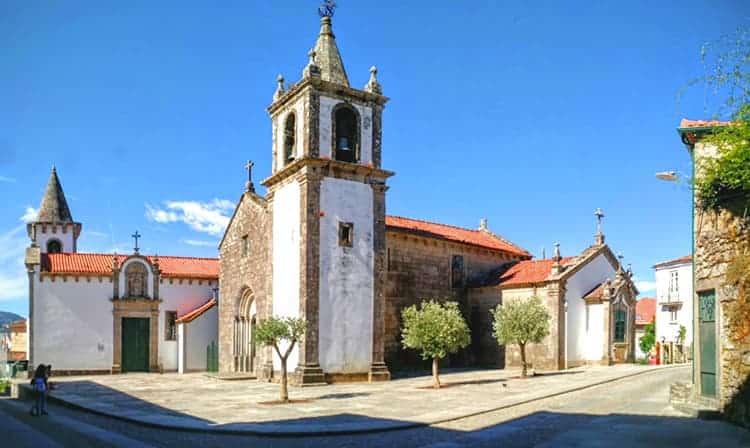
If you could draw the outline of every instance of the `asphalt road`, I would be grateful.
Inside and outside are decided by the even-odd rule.
[[[750,432],[723,422],[690,419],[671,409],[668,403],[668,384],[689,379],[689,367],[654,372],[609,384],[488,414],[462,419],[439,426],[380,433],[326,437],[281,438],[193,433],[149,428],[54,405],[50,406],[50,416],[34,417],[29,415],[30,403],[0,398],[0,446],[7,447],[179,447],[201,446],[242,447],[430,447],[434,448],[471,447],[651,447],[750,447]]]

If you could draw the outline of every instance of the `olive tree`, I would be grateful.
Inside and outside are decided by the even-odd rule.
[[[402,343],[405,348],[420,350],[422,358],[426,360],[432,359],[432,370],[435,388],[440,388],[439,373],[439,360],[469,345],[470,341],[470,331],[455,301],[442,304],[434,300],[421,302],[421,307],[413,306],[407,308],[402,311],[403,326],[402,333]]]
[[[500,345],[515,344],[519,345],[522,365],[522,377],[527,377],[526,345],[530,343],[540,343],[549,333],[550,315],[539,297],[533,296],[528,299],[511,301],[502,305],[497,306],[493,312],[493,334]]]
[[[287,360],[293,349],[296,343],[301,341],[305,333],[307,324],[303,318],[282,317],[273,316],[262,320],[255,326],[253,338],[256,345],[267,346],[272,346],[280,359],[281,367],[281,379],[280,383],[281,389],[280,402],[289,402],[288,393],[288,387]],[[283,353],[281,347],[286,340],[288,344]]]

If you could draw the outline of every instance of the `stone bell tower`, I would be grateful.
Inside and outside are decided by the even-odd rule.
[[[268,107],[273,129],[273,174],[262,182],[268,188],[268,201],[272,214],[272,311],[274,315],[304,317],[309,324],[304,343],[289,358],[289,367],[296,366],[296,381],[306,384],[351,379],[387,380],[391,376],[384,362],[385,210],[386,179],[394,174],[381,169],[381,115],[388,98],[383,96],[375,67],[370,68],[370,77],[363,89],[351,88],[332,30],[333,7],[328,3],[320,9],[321,29],[300,81],[287,87],[280,75],[272,104]]]

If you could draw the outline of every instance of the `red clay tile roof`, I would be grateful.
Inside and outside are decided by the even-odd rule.
[[[396,216],[386,216],[386,224],[387,230],[394,231],[404,231],[417,234],[421,236],[442,239],[471,245],[493,250],[506,252],[521,257],[531,257],[530,253],[516,245],[487,231],[468,229],[459,227]]]
[[[595,287],[591,290],[585,294],[584,293],[583,299],[600,299],[604,296],[605,283],[600,283]]]
[[[499,281],[499,285],[504,286],[511,286],[529,284],[541,283],[547,280],[551,273],[553,264],[553,259],[542,259],[538,260],[525,260],[517,263],[500,275]],[[570,264],[576,257],[563,257],[561,263],[564,266]]]
[[[710,120],[692,120],[684,118],[680,121],[679,129],[700,128],[720,126],[726,126],[732,123],[730,121]]]
[[[55,274],[110,275],[112,268],[112,261],[113,255],[109,254],[81,253],[59,253],[55,254],[42,254],[42,271]],[[166,256],[158,256],[159,266],[163,277],[217,280],[219,276],[219,260],[214,258],[201,258]],[[122,263],[128,256],[125,255],[117,255],[118,263]],[[155,256],[145,256],[153,264]]]
[[[179,317],[176,321],[178,323],[188,323],[194,320],[212,308],[217,305],[217,300],[212,298],[208,301],[200,306]]]
[[[648,324],[652,322],[655,316],[656,308],[656,298],[642,298],[637,301],[636,308],[636,325],[644,325]]]
[[[658,269],[675,265],[688,263],[692,263],[692,255],[688,255],[675,259],[658,263],[653,268]]]
[[[8,324],[7,325],[8,328],[10,332],[17,333],[23,333],[27,332],[27,323],[26,319],[22,319],[22,320],[15,321]]]

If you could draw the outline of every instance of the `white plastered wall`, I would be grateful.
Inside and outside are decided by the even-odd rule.
[[[65,229],[63,225],[58,225],[48,224],[44,225],[40,224],[34,224],[36,233],[36,241],[37,245],[40,249],[41,253],[47,253],[47,243],[51,240],[58,240],[61,244],[63,253],[75,253],[75,243],[74,232],[69,224]]]
[[[334,158],[332,154],[333,142],[333,137],[332,133],[333,127],[333,110],[335,106],[344,101],[328,97],[320,96],[320,127],[319,131],[320,157],[325,158]],[[360,119],[359,125],[360,135],[360,164],[368,164],[372,162],[372,109],[368,107],[355,103],[351,103],[358,112]]]
[[[178,325],[178,341],[185,343],[185,348],[180,351],[184,355],[180,357],[179,363],[181,367],[180,372],[187,371],[205,371],[207,366],[207,348],[212,342],[218,344],[218,306],[215,306],[191,322]]]
[[[567,304],[566,329],[567,340],[566,347],[566,358],[569,365],[579,364],[587,360],[591,361],[600,360],[602,356],[605,340],[603,335],[604,317],[600,312],[595,311],[594,307],[601,305],[594,305],[589,309],[587,318],[586,304],[583,299],[584,295],[608,278],[614,279],[615,270],[604,255],[600,254],[581,268],[567,280],[565,298]]]
[[[165,370],[170,371],[178,370],[178,361],[179,353],[178,340],[166,340],[166,311],[176,311],[179,317],[197,308],[212,298],[214,288],[218,281],[203,281],[183,279],[181,283],[179,279],[172,279],[172,284],[169,284],[169,279],[164,279],[159,287],[161,301],[159,312],[158,332],[159,350],[159,362]],[[192,350],[193,339],[188,334],[187,345],[187,350]],[[214,317],[218,321],[218,314]],[[205,344],[202,349],[205,351]]]
[[[113,319],[111,302],[113,287],[110,278],[104,277],[100,283],[99,277],[79,277],[76,283],[74,276],[68,276],[65,282],[61,277],[57,277],[54,282],[47,275],[40,283],[38,270],[34,277],[34,363],[39,364],[52,364],[54,370],[108,370],[112,368],[113,350]]]
[[[325,178],[321,186],[321,211],[323,215],[320,221],[319,359],[322,369],[328,373],[351,373],[368,371],[371,363],[373,316],[373,265],[374,261],[373,244],[373,202],[372,189],[368,184],[340,179]],[[353,247],[343,247],[338,244],[339,222],[353,223]]]
[[[273,316],[299,317],[300,300],[299,296],[300,280],[300,260],[301,200],[299,182],[293,181],[276,189],[274,194],[273,209],[273,254],[272,258],[273,298]],[[298,350],[296,346],[288,358],[287,366],[291,371],[298,365]],[[273,361],[275,369],[280,369],[280,361],[274,353]],[[283,351],[288,347],[285,343],[279,348]]]

